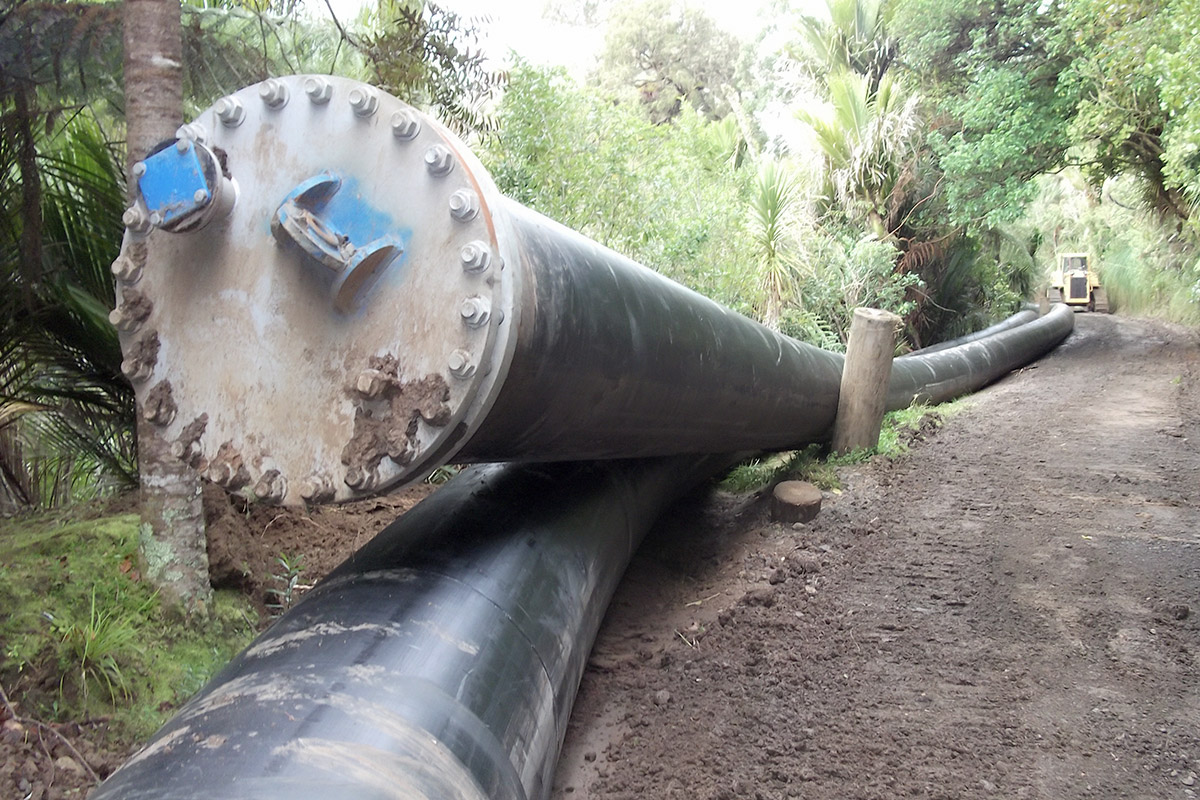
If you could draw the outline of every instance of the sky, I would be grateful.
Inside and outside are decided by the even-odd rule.
[[[480,26],[488,36],[484,46],[492,57],[503,60],[511,49],[532,63],[542,65],[562,65],[579,78],[585,75],[592,67],[602,44],[603,32],[554,23],[542,18],[545,0],[438,0],[439,4],[468,17],[488,17],[488,21]],[[770,0],[690,0],[689,4],[701,8],[727,31],[744,40],[752,40],[762,26],[761,13]],[[365,0],[330,0],[336,12],[342,19],[353,19]],[[316,7],[323,8],[323,0],[317,0]]]

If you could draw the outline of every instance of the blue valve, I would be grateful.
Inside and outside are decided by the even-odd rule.
[[[368,204],[355,192],[346,188],[338,175],[324,172],[302,182],[288,194],[273,216],[271,222],[272,234],[282,243],[294,245],[327,274],[332,276],[331,289],[334,306],[343,313],[349,313],[361,306],[371,289],[390,268],[402,262],[410,231],[396,231],[391,219]]]
[[[158,227],[172,229],[193,215],[200,214],[212,203],[214,191],[206,174],[205,166],[195,145],[191,140],[181,139],[148,157],[134,168],[138,181],[138,189],[150,215],[151,223]]]

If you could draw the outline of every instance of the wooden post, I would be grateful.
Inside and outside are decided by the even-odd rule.
[[[832,447],[835,452],[843,453],[877,446],[886,402],[895,346],[895,336],[900,320],[896,314],[877,309],[859,308],[854,311],[841,383],[837,415],[835,422]]]

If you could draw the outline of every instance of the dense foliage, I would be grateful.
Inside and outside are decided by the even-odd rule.
[[[477,146],[502,189],[515,199],[772,327],[833,349],[843,348],[853,307],[870,304],[899,312],[905,319],[903,347],[919,346],[985,325],[1037,293],[1057,249],[1090,250],[1118,307],[1195,322],[1200,295],[1195,207],[1200,195],[1200,1],[1191,0],[829,0],[821,13],[802,14],[777,0],[756,41],[741,42],[694,5],[668,0],[555,0],[546,10],[558,23],[597,27],[603,42],[588,80],[517,60],[503,65],[482,45],[488,23],[423,0],[381,0],[353,21],[305,12],[299,0],[190,0],[183,5],[184,89],[189,114],[233,89],[276,73],[334,72],[372,81],[438,113]],[[119,4],[81,1],[46,4],[16,0],[0,21],[0,281],[0,486],[7,506],[59,502],[132,479],[132,397],[119,371],[120,353],[105,314],[113,296],[108,266],[120,242],[122,110]]]

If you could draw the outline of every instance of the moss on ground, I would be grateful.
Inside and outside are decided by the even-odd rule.
[[[50,720],[108,717],[115,736],[141,740],[158,728],[169,715],[254,637],[259,621],[251,603],[237,592],[218,592],[208,620],[171,623],[164,617],[156,594],[139,573],[137,551],[139,517],[131,513],[81,519],[87,508],[0,521],[0,617],[0,680],[13,698],[19,699],[26,712]]]
[[[913,442],[924,439],[927,433],[938,428],[950,417],[969,407],[971,398],[964,398],[935,406],[919,404],[885,414],[877,447],[842,454],[829,454],[827,445],[813,444],[802,450],[786,451],[753,458],[733,467],[718,485],[723,490],[736,493],[755,491],[783,480],[805,480],[824,490],[840,489],[837,467],[863,462],[873,457],[897,458],[906,453]]]

